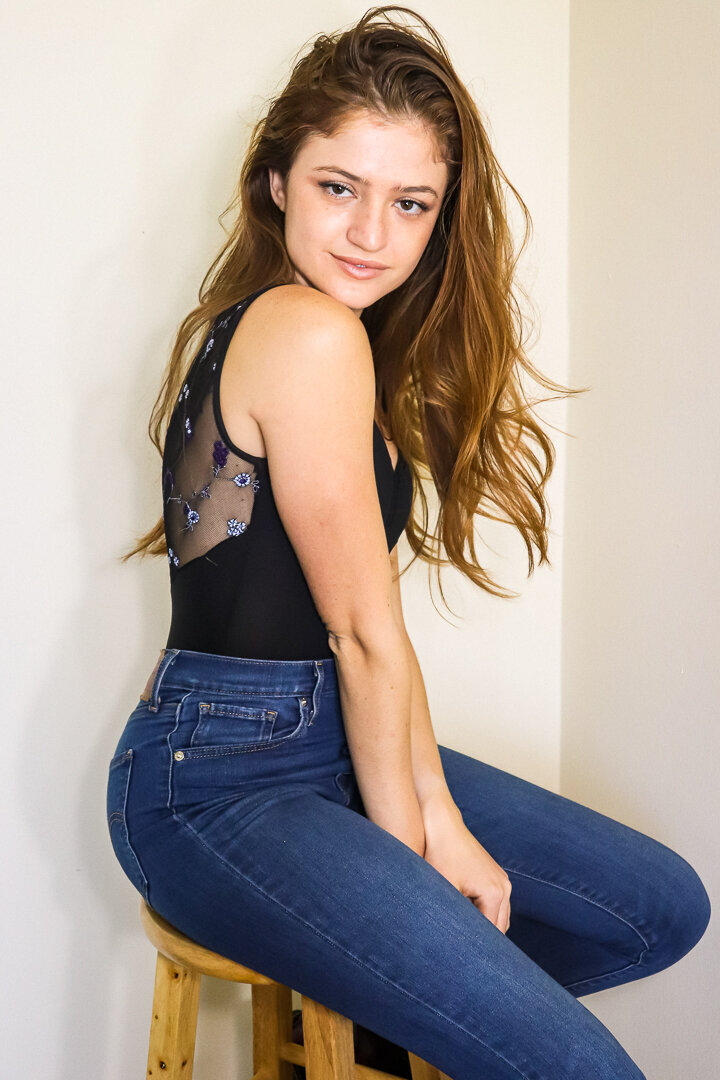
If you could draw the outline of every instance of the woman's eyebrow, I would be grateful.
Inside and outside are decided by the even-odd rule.
[[[319,166],[314,168],[313,171],[321,171],[338,173],[355,182],[367,185],[370,183],[367,179],[360,177],[338,167],[330,165],[331,166]],[[425,185],[404,186],[396,185],[390,190],[400,192],[427,192],[437,197],[437,193],[432,187]]]

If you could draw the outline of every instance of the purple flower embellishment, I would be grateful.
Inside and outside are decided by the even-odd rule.
[[[238,487],[242,487],[246,486],[251,483],[251,476],[247,473],[243,472],[238,474],[232,478],[232,482]]]
[[[228,529],[227,531],[229,536],[239,536],[244,532],[247,526],[245,522],[233,518],[228,520]]]
[[[211,498],[209,489],[210,484],[206,484],[201,490],[199,494],[201,498]]]
[[[179,565],[179,559],[177,555],[176,555],[170,546],[168,549],[168,559],[170,564],[177,566]]]
[[[189,418],[186,417],[185,421],[185,425],[186,439],[190,439],[193,433]]]
[[[183,505],[183,512],[187,519],[187,524],[186,528],[192,529],[194,525],[199,521],[199,513],[190,507],[189,503],[185,502]]]
[[[216,440],[214,444],[213,454],[213,458],[219,467],[222,468],[226,465],[229,452],[228,448],[223,443],[221,440]]]

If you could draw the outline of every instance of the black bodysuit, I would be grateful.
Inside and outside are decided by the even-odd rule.
[[[276,660],[332,658],[327,635],[298,560],[275,506],[267,458],[245,453],[230,441],[220,411],[219,388],[222,366],[231,337],[245,309],[253,299],[273,286],[268,284],[218,316],[192,364],[170,420],[163,455],[162,475],[164,525],[169,552],[172,616],[166,647],[240,657]],[[407,463],[400,454],[394,471],[381,430],[375,422],[373,434],[374,470],[389,552],[406,526],[412,503],[412,479]],[[312,477],[298,477],[299,483],[312,483]]]

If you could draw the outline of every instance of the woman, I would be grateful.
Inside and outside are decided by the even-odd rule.
[[[163,456],[163,517],[130,553],[168,554],[173,616],[167,642],[118,741],[109,769],[108,816],[114,849],[126,874],[152,907],[191,938],[334,1008],[377,1037],[414,1052],[456,1080],[630,1080],[643,1074],[578,997],[661,971],[692,949],[709,921],[709,899],[693,868],[669,848],[605,816],[435,742],[420,669],[402,619],[396,543],[403,530],[415,554],[440,567],[440,541],[452,563],[483,589],[507,596],[475,559],[474,515],[500,516],[521,531],[533,570],[535,549],[548,562],[545,488],[554,451],[521,392],[521,368],[555,393],[564,391],[534,370],[522,349],[501,173],[474,104],[433,28],[409,8],[373,8],[349,32],[318,38],[253,132],[240,180],[238,223],[202,286],[199,306],[183,321],[151,423],[151,436]],[[434,482],[440,509],[435,533],[429,532],[422,475]],[[393,18],[393,12],[416,18],[428,36]],[[411,515],[415,496],[423,506],[420,523]]]

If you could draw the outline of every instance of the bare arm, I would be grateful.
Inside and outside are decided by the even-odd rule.
[[[245,338],[251,357],[244,389],[252,404],[250,411],[262,430],[277,510],[304,574],[336,660],[343,718],[354,769],[367,816],[422,855],[425,845],[422,817],[413,781],[410,736],[410,664],[404,640],[392,614],[392,575],[374,470],[373,453],[373,420],[375,404],[375,373],[367,332],[355,315],[328,295],[304,286],[286,284],[258,297],[243,316]]]
[[[404,633],[407,651],[411,658],[412,685],[411,692],[411,750],[413,777],[421,810],[425,835],[424,858],[440,872],[505,934],[509,926],[511,885],[507,874],[466,827],[459,809],[452,798],[445,779],[440,756],[431,721],[425,688],[419,664],[404,623],[398,575],[397,549],[390,554],[394,577],[393,590],[393,611],[395,620]]]
[[[411,734],[411,759],[414,785],[423,817],[432,812],[460,816],[448,789],[432,724],[425,685],[418,659],[405,625],[402,609],[399,579],[397,546],[391,553],[391,565],[393,572],[393,616],[404,640],[409,659],[411,676],[410,726]]]
[[[387,627],[385,643],[379,635],[367,647],[349,638],[331,645],[336,655],[343,718],[354,769],[367,815],[373,821],[392,833],[420,854],[424,855],[425,837],[421,811],[414,784],[411,756],[410,712],[411,675],[404,641],[394,627]]]

